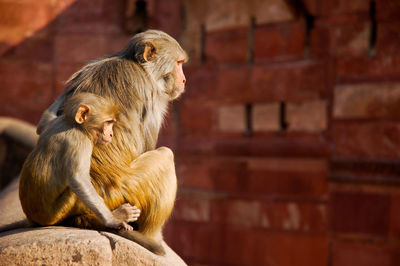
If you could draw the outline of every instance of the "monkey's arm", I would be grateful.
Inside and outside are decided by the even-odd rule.
[[[86,156],[86,159],[81,156],[78,169],[74,169],[76,173],[71,173],[68,178],[69,184],[73,192],[77,194],[78,198],[99,218],[106,227],[130,230],[134,229],[130,225],[123,221],[116,218],[106,205],[91,183],[89,172],[90,166],[90,156]]]
[[[45,110],[41,117],[41,118],[37,127],[36,133],[39,135],[43,132],[47,125],[55,119],[57,118],[57,113],[60,108],[64,103],[65,98],[65,94],[63,92],[49,108]]]

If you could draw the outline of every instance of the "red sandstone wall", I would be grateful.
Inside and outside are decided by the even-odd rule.
[[[191,56],[190,64],[185,68],[188,81],[187,92],[172,108],[160,142],[173,148],[176,154],[177,171],[180,187],[175,211],[165,231],[167,242],[191,265],[211,265],[392,266],[400,264],[400,167],[400,128],[399,124],[400,98],[400,1],[380,0],[373,4],[368,0],[306,0],[295,6],[287,4],[297,1],[271,0],[148,0],[148,7],[151,26],[165,30],[179,39]],[[88,60],[118,51],[129,38],[124,28],[126,10],[124,1],[89,0],[51,1],[24,0],[16,3],[0,0],[0,85],[0,114],[22,118],[31,122],[37,122],[42,111],[62,89],[62,82]]]

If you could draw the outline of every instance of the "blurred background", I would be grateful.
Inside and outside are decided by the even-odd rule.
[[[160,0],[0,0],[0,116],[9,116],[36,124],[45,108],[49,106],[62,90],[68,77],[89,61],[121,50],[133,34],[149,28],[161,29],[175,37],[189,53],[190,61],[185,66],[187,89],[184,95],[170,106],[170,111],[158,144],[171,147],[175,153],[179,188],[175,210],[165,229],[165,241],[190,265],[353,266],[400,266],[400,0],[386,0]],[[0,187],[4,188],[11,179],[17,175],[28,150],[6,136],[0,136]]]

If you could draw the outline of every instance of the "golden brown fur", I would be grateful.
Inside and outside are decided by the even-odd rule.
[[[163,147],[155,150],[159,131],[167,108],[168,102],[175,99],[183,92],[185,80],[182,70],[182,63],[187,60],[186,54],[176,41],[168,35],[160,31],[151,30],[134,36],[125,49],[114,55],[94,61],[85,66],[71,77],[65,90],[53,106],[45,111],[54,115],[62,111],[62,104],[70,95],[88,92],[110,98],[119,105],[120,114],[118,123],[114,128],[114,139],[108,146],[94,146],[92,155],[90,175],[94,186],[108,207],[111,211],[126,202],[138,207],[141,211],[141,215],[137,221],[138,230],[142,235],[129,234],[129,231],[121,231],[120,234],[130,238],[157,253],[164,253],[159,243],[162,239],[162,227],[172,212],[177,188],[173,153],[170,149]],[[97,224],[95,216],[80,204],[76,204],[72,212],[68,214],[68,222],[78,227],[95,228]],[[64,219],[64,214],[56,212],[50,215],[56,215],[55,220]],[[74,204],[74,196],[69,198]]]
[[[51,225],[60,223],[75,213],[80,214],[81,207],[95,217],[96,217],[92,226],[130,230],[134,229],[127,222],[136,221],[141,212],[136,207],[129,204],[123,204],[111,212],[93,186],[89,173],[91,156],[94,145],[106,145],[112,141],[113,133],[112,128],[118,114],[117,106],[110,100],[88,93],[82,93],[72,96],[64,105],[64,113],[59,117],[48,115],[47,124],[43,124],[43,132],[36,146],[23,165],[20,181],[20,199],[23,210],[32,223],[42,225]]]
[[[77,194],[73,192],[70,182],[75,174],[80,180],[84,178],[83,168],[90,168],[90,161],[85,165],[84,160],[90,160],[94,143],[101,137],[102,126],[105,121],[116,119],[118,112],[117,106],[109,100],[89,93],[85,93],[77,96],[71,97],[65,105],[64,115],[49,121],[39,139],[37,144],[24,163],[20,176],[20,196],[22,208],[30,221],[42,225],[50,225],[58,223],[67,217],[79,202]],[[78,115],[83,115],[85,120],[81,125],[75,121]],[[80,109],[88,112],[80,113]]]

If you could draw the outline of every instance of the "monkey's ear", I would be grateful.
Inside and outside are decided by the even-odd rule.
[[[146,42],[146,45],[144,50],[143,57],[146,62],[150,61],[154,59],[156,54],[156,49],[154,45],[150,42]]]
[[[81,124],[85,122],[88,118],[89,113],[90,111],[90,107],[84,104],[81,104],[79,107],[75,116],[75,121],[79,124]]]

